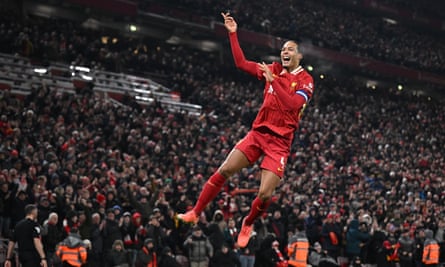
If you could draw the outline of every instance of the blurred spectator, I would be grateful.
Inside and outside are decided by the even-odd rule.
[[[223,246],[219,250],[215,252],[215,255],[211,258],[210,262],[210,266],[215,267],[240,267],[242,266],[238,257],[228,244],[223,244]]]
[[[212,246],[209,241],[207,237],[203,235],[202,229],[198,226],[194,226],[192,230],[192,234],[185,240],[184,245],[184,249],[188,252],[188,256],[190,261],[190,267],[209,267],[209,259],[213,257],[214,251]]]
[[[102,233],[102,231],[104,227],[104,225],[100,216],[98,213],[94,213],[91,217],[92,217],[91,240],[90,238],[91,244],[91,249],[89,252],[89,256],[88,261],[91,267],[92,266],[101,266],[104,262],[104,252],[103,248],[104,244],[104,239]]]
[[[258,237],[257,233],[255,230],[255,225],[259,225],[254,223],[252,233],[248,243],[246,247],[240,249],[240,259],[241,267],[253,267],[256,261],[256,257],[255,256],[256,252],[260,249],[260,241]]]
[[[163,250],[159,262],[159,267],[180,267],[179,263],[176,260],[174,256],[170,247],[166,246]]]
[[[319,242],[315,242],[315,244],[311,247],[309,251],[308,262],[311,266],[316,267],[318,267],[319,266],[322,255],[322,248],[320,243]]]
[[[217,250],[221,248],[223,244],[225,239],[224,230],[225,230],[227,226],[227,222],[224,220],[224,216],[222,211],[218,209],[214,212],[212,221],[209,224],[207,228],[207,234],[210,242],[212,246],[215,250]]]
[[[42,237],[42,243],[45,250],[46,258],[47,258],[48,266],[52,266],[54,258],[56,247],[63,239],[63,234],[62,229],[58,221],[58,217],[57,213],[52,212],[54,213],[50,213],[47,219],[43,224],[41,233]]]
[[[153,240],[154,248],[158,255],[161,255],[162,250],[164,246],[166,235],[165,231],[163,229],[160,224],[159,219],[159,215],[154,214],[150,216],[150,219],[147,228],[147,237]]]
[[[59,257],[63,267],[71,267],[69,266],[77,267],[81,266],[87,262],[87,251],[81,239],[77,228],[71,228],[67,238],[64,239],[58,246],[55,254]]]
[[[307,239],[305,231],[303,231],[302,227],[298,226],[295,231],[294,235],[290,237],[288,242],[287,251],[289,258],[288,262],[289,266],[298,267],[303,267],[307,266],[308,259],[309,253],[309,247],[310,247],[308,239]]]
[[[148,238],[144,240],[144,244],[141,250],[138,251],[137,259],[136,264],[137,267],[156,267],[158,266],[157,261],[158,260],[157,255],[154,249],[154,244],[152,239]]]
[[[115,241],[118,240],[122,240],[122,233],[121,235],[119,224],[115,217],[115,214],[113,209],[108,209],[106,214],[106,218],[103,222],[103,226],[102,233],[104,238],[103,240],[104,244],[103,247],[105,255],[108,257],[108,254],[111,250]]]
[[[414,266],[414,260],[413,255],[414,257],[415,244],[414,239],[410,237],[410,233],[409,229],[404,229],[398,241],[400,245],[398,252],[398,256],[400,261],[400,265],[405,267],[410,267]]]
[[[224,230],[224,243],[229,246],[230,249],[234,249],[236,244],[236,242],[238,235],[238,230],[236,226],[235,220],[233,218],[229,218],[231,219],[228,219],[227,226]]]
[[[321,217],[318,213],[318,209],[315,207],[311,207],[309,211],[309,214],[307,218],[306,216],[305,223],[306,233],[310,244],[314,244],[316,242],[320,239],[320,234],[323,222]]]
[[[323,242],[323,248],[331,258],[337,259],[340,255],[341,241],[342,234],[342,230],[340,226],[335,220],[336,214],[329,213],[322,227],[321,235]]]
[[[121,240],[115,240],[113,244],[113,245],[112,249],[107,258],[108,266],[113,267],[131,267],[130,262],[131,262],[129,253],[125,250],[123,241]]]
[[[438,266],[439,262],[439,255],[440,249],[438,244],[436,240],[433,238],[434,234],[430,229],[426,229],[428,230],[425,230],[425,240],[422,258],[422,263],[426,266],[432,266],[430,267]]]
[[[346,235],[346,247],[345,252],[351,263],[356,257],[360,257],[362,254],[362,249],[368,241],[370,237],[369,233],[360,229],[359,228],[360,224],[358,220],[356,219],[352,219],[349,224],[348,229]]]

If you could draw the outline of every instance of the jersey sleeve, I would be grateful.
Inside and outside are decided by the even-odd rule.
[[[313,81],[311,75],[307,75],[302,78],[299,87],[294,91],[290,91],[285,89],[286,87],[285,83],[281,79],[277,76],[271,84],[278,97],[280,102],[287,108],[292,109],[300,109],[311,99],[313,91]]]
[[[257,77],[259,80],[264,78],[263,77],[262,73],[257,63],[252,61],[246,60],[246,59],[242,50],[239,43],[238,37],[236,32],[231,32],[233,33],[229,33],[229,37],[232,53],[236,67],[248,73],[253,76]]]
[[[296,94],[304,98],[305,103],[309,102],[312,97],[313,93],[314,86],[313,83],[313,78],[309,75],[305,75],[305,76],[299,86],[295,93]]]
[[[40,238],[41,236],[41,230],[40,226],[36,223],[36,225],[35,223],[33,227],[32,234],[33,238]]]

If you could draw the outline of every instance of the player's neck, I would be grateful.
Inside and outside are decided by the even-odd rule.
[[[288,67],[284,67],[285,70],[289,73],[293,72],[294,71],[300,67],[300,65],[295,65],[297,66]]]

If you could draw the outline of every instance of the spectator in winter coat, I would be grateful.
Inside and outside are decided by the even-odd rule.
[[[234,248],[238,235],[238,230],[236,226],[235,220],[232,218],[231,217],[228,221],[227,226],[224,230],[224,239],[226,244],[229,245],[230,248]]]
[[[308,262],[311,266],[316,267],[318,267],[320,263],[320,261],[323,255],[322,254],[322,248],[319,242],[315,242],[313,248],[310,248],[309,256],[308,258]]]
[[[228,244],[223,244],[222,248],[216,252],[214,256],[211,260],[211,267],[241,267],[241,265],[240,261],[238,257],[232,249],[231,250]]]
[[[222,211],[217,209],[214,213],[212,221],[210,223],[207,228],[207,232],[206,233],[215,251],[221,248],[224,242],[224,233],[223,235],[224,229],[225,229],[227,224],[224,220],[224,215]]]
[[[131,219],[131,213],[129,212],[124,212],[122,221],[122,225],[120,227],[121,233],[123,238],[124,248],[128,252],[130,259],[133,266],[136,260],[137,250],[135,249],[136,243],[138,240],[136,238],[136,228]]]
[[[165,231],[161,228],[159,220],[155,215],[151,215],[150,218],[149,224],[147,228],[147,238],[151,238],[152,239],[154,243],[155,251],[160,255],[164,246],[164,239],[166,235]]]
[[[61,259],[63,267],[79,267],[86,263],[87,259],[87,251],[81,239],[77,228],[71,228],[70,232],[67,238],[60,243],[56,251],[56,255]]]
[[[137,259],[136,262],[136,266],[139,267],[158,267],[157,260],[157,255],[154,249],[154,243],[152,239],[149,238],[144,241],[144,245],[141,250],[138,251]]]
[[[57,244],[61,242],[63,238],[62,228],[58,224],[58,217],[57,213],[50,213],[48,219],[44,222],[42,230],[42,242],[44,247],[47,260],[49,266],[51,267],[54,256]]]
[[[317,208],[313,207],[311,208],[310,208],[308,217],[305,218],[305,224],[306,234],[310,244],[314,244],[315,242],[319,241],[320,237],[320,231],[323,223],[320,216],[319,216]]]
[[[130,265],[130,260],[128,252],[125,249],[122,240],[115,240],[111,251],[108,256],[107,259],[109,267],[129,267]]]
[[[118,222],[115,219],[115,217],[114,210],[110,209],[108,210],[107,211],[107,217],[105,221],[104,222],[103,230],[102,231],[104,239],[104,249],[105,255],[108,255],[108,252],[110,252],[112,248],[113,244],[115,240],[122,240],[122,237]]]
[[[137,250],[142,248],[144,240],[147,238],[147,230],[142,224],[142,216],[139,212],[135,212],[132,216],[132,223],[134,226],[136,233],[135,232],[134,243],[134,249],[136,249]]]
[[[341,240],[341,236],[342,231],[340,226],[335,221],[335,217],[339,215],[330,213],[328,214],[325,222],[322,227],[321,235],[323,238],[323,244],[322,246],[325,251],[327,251],[328,255],[335,259],[337,259],[339,255],[340,251]]]
[[[439,246],[437,242],[433,237],[433,231],[428,229],[426,230],[425,231],[425,239],[423,253],[422,259],[422,263],[427,267],[434,267],[438,266],[439,262],[439,254],[440,250]]]
[[[92,216],[92,222],[91,235],[90,233],[91,239],[90,238],[91,244],[91,249],[89,253],[89,258],[88,263],[89,261],[90,266],[102,266],[103,264],[103,239],[102,230],[105,224],[101,223],[101,218],[99,214],[95,212]]]
[[[213,257],[213,248],[209,241],[207,237],[203,235],[201,228],[199,226],[195,226],[193,229],[192,235],[185,240],[184,245],[184,249],[188,252],[190,263],[190,267],[207,267],[209,263],[209,258]]]
[[[159,262],[159,267],[180,267],[179,263],[176,260],[172,252],[171,248],[167,246],[162,250],[162,254],[160,259]]]
[[[240,258],[241,266],[244,267],[253,267],[255,262],[255,254],[258,249],[259,251],[260,245],[260,241],[257,234],[255,230],[255,224],[254,224],[251,236],[249,240],[248,244],[245,248],[241,248],[240,251]]]
[[[415,244],[414,239],[410,237],[410,233],[409,229],[407,229],[403,231],[401,236],[398,241],[399,244],[398,255],[400,261],[400,265],[404,267],[410,267],[414,266],[414,262],[413,257],[414,256]]]
[[[360,231],[359,226],[359,222],[357,219],[353,219],[350,223],[346,235],[346,254],[350,260],[351,260],[356,257],[361,255],[361,249],[364,245],[369,239],[370,237],[369,233],[364,232]]]
[[[268,234],[261,243],[260,245],[260,249],[257,251],[254,266],[257,267],[275,267],[277,262],[277,256],[275,252],[272,247],[272,243],[276,240],[275,236],[271,234]]]

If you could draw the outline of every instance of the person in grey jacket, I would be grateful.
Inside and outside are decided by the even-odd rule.
[[[192,231],[192,235],[184,241],[184,247],[186,251],[188,251],[189,258],[190,262],[190,267],[209,267],[209,258],[213,257],[213,247],[208,239],[203,233],[199,226],[195,226]]]

